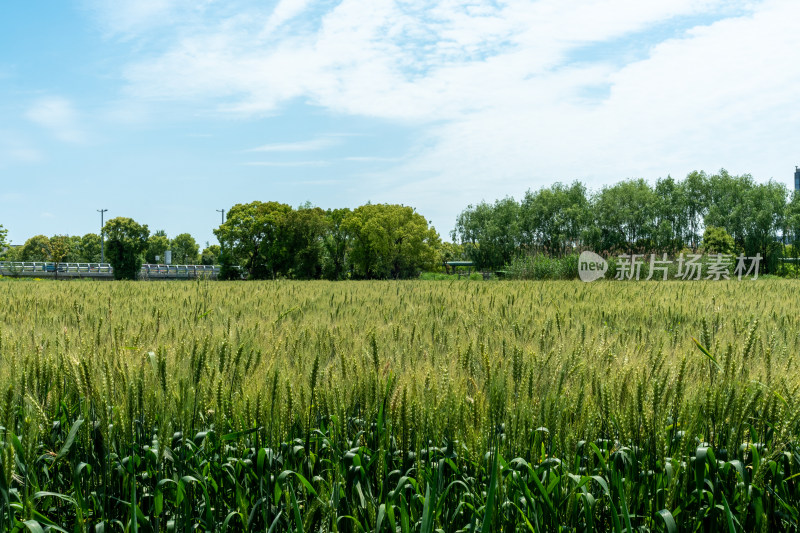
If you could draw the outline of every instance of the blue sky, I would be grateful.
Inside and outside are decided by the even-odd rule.
[[[693,169],[752,174],[759,182],[774,179],[790,185],[800,157],[800,3],[793,0],[673,0],[665,3],[636,0],[572,1],[264,0],[46,0],[0,3],[0,221],[16,245],[37,234],[83,234],[100,230],[99,208],[109,209],[105,217],[127,216],[172,236],[189,231],[203,246],[219,223],[219,209],[256,200],[276,200],[297,206],[307,201],[324,208],[387,202],[414,206],[447,238],[458,213],[468,205],[578,178],[594,190],[625,178],[682,177]]]

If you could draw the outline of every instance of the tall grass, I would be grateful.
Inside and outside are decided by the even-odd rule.
[[[528,254],[517,256],[505,267],[508,279],[523,280],[569,280],[578,278],[578,254],[570,254],[560,257],[556,257],[545,254]]]
[[[0,480],[0,530],[135,531],[398,531],[555,531],[566,528],[588,531],[776,531],[797,529],[800,504],[799,318],[794,311],[800,287],[789,280],[752,282],[633,283],[515,282],[496,284],[402,282],[124,283],[79,283],[21,282],[0,284]]]

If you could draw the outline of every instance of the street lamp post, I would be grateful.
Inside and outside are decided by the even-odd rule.
[[[224,224],[225,220],[225,215],[224,217],[225,211],[224,209],[217,209],[216,211],[221,213],[221,224]]]
[[[103,218],[103,214],[109,210],[107,209],[99,209],[101,210],[97,210],[101,215],[101,263],[104,263],[104,236],[103,225],[104,227]]]

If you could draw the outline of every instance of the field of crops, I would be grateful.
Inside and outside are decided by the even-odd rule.
[[[800,517],[800,284],[790,281],[762,280],[734,282],[305,282],[1,282],[0,291],[0,531],[397,531],[797,531]]]

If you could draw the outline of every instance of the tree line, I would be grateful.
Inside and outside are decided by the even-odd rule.
[[[308,205],[295,208],[283,203],[255,201],[247,204],[238,204],[229,209],[224,223],[214,230],[220,244],[207,246],[201,255],[194,239],[187,233],[169,239],[162,230],[150,235],[148,227],[126,217],[110,219],[103,228],[106,260],[114,267],[115,278],[135,280],[143,262],[163,262],[166,249],[172,250],[172,264],[220,264],[222,279],[272,279],[279,278],[302,279],[404,279],[416,277],[424,270],[434,269],[441,264],[442,244],[438,234],[425,218],[411,207],[391,204],[368,204],[352,209],[346,208],[325,210]],[[100,258],[100,235],[88,234],[82,237],[39,235],[32,237],[21,247],[8,250],[2,260],[69,262],[98,262]],[[450,249],[445,242],[444,251]]]
[[[444,260],[469,259],[481,270],[502,268],[523,255],[564,256],[586,248],[605,255],[636,253],[678,253],[699,248],[753,256],[760,254],[767,272],[773,272],[786,244],[800,240],[800,196],[777,182],[756,183],[750,174],[736,176],[722,170],[712,175],[694,171],[681,180],[666,176],[651,185],[642,179],[624,180],[590,193],[582,182],[558,183],[534,191],[528,190],[519,202],[510,197],[469,206],[458,215],[450,244],[443,241],[427,220],[410,206],[369,203],[356,208],[324,209],[307,204],[296,208],[275,201],[238,204],[228,210],[226,219],[214,232],[220,244],[208,246],[200,253],[196,242],[187,232],[170,239],[163,230],[150,234],[148,227],[125,217],[112,218],[104,227],[107,260],[125,277],[135,277],[142,262],[163,262],[166,249],[171,249],[173,264],[221,264],[223,277],[259,279],[398,279],[416,277],[421,271],[441,269]],[[79,237],[37,235],[5,253],[4,260],[75,262],[100,261],[100,236],[92,233]],[[0,250],[5,243],[6,232],[0,225]]]
[[[247,204],[237,204],[228,211],[225,222],[214,231],[220,243],[220,262],[223,268],[222,277],[237,275],[233,267],[240,267],[250,279],[271,279],[281,277],[297,279],[399,279],[415,277],[423,270],[434,268],[438,261],[441,244],[439,235],[423,216],[409,206],[386,204],[366,204],[351,210],[347,208],[325,210],[307,205],[295,209],[284,203],[255,201]]]
[[[88,233],[82,236],[53,235],[49,237],[45,235],[37,235],[30,238],[21,246],[9,248],[3,256],[3,260],[10,261],[43,262],[58,259],[58,262],[83,263],[99,263],[101,259],[101,236],[95,233]],[[166,250],[172,250],[172,262],[176,264],[214,264],[219,251],[219,245],[211,245],[205,248],[202,254],[199,253],[199,245],[189,233],[182,233],[171,239],[167,235],[162,229],[147,237],[142,261],[149,263],[164,262]],[[7,246],[4,241],[0,239],[0,246]]]
[[[625,253],[677,253],[686,249],[697,250],[702,244],[705,235],[716,242],[725,242],[728,235],[732,240],[732,251],[754,257],[759,252],[770,270],[783,252],[782,241],[793,243],[800,239],[800,195],[788,192],[786,185],[771,180],[765,183],[756,183],[750,174],[736,176],[722,170],[712,176],[695,170],[680,181],[671,177],[661,178],[652,186],[642,179],[624,180],[590,194],[579,180],[569,184],[559,183],[534,191],[528,190],[520,202],[508,197],[490,203],[484,202],[469,206],[458,215],[452,238],[463,246],[464,254],[481,268],[501,268],[521,254],[543,253],[550,256],[562,256],[580,249],[587,249],[606,255]]]

